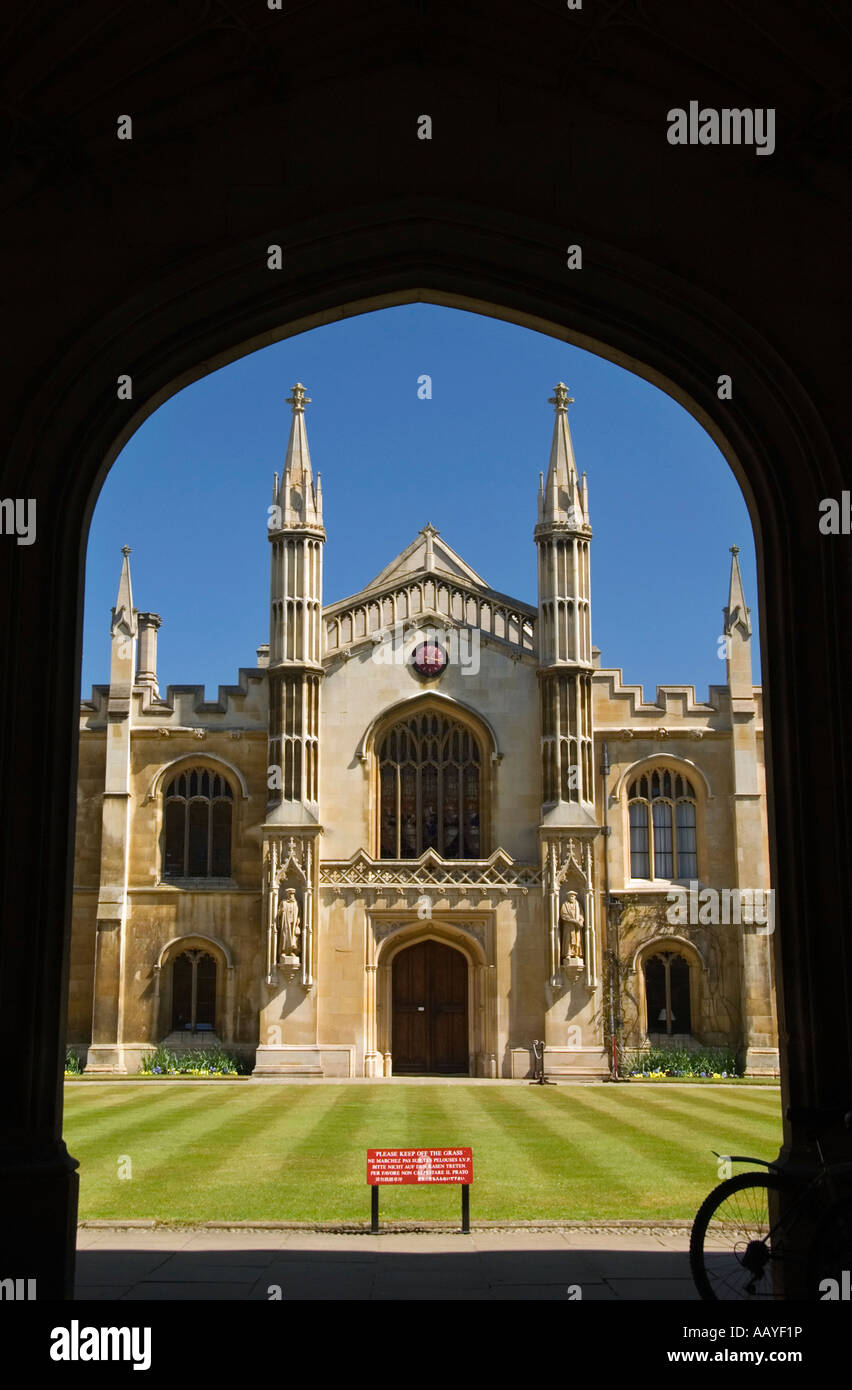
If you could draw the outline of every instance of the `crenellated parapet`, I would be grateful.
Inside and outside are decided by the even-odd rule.
[[[158,696],[154,687],[149,683],[133,685],[130,709],[134,733],[164,728],[173,733],[194,730],[203,727],[211,731],[228,729],[236,725],[245,729],[266,729],[268,717],[267,672],[260,668],[240,668],[237,684],[219,685],[217,700],[207,700],[205,685],[195,684],[177,684],[168,686],[165,696]],[[90,731],[106,728],[110,686],[97,685],[92,687],[90,699],[81,701],[80,710],[81,729]]]
[[[595,671],[592,680],[594,725],[598,737],[692,737],[696,738],[729,735],[735,711],[728,685],[710,685],[706,702],[698,700],[694,684],[657,686],[654,700],[647,700],[642,685],[624,683],[621,668],[603,668]],[[762,733],[762,690],[752,686],[750,710],[753,714],[757,731]]]

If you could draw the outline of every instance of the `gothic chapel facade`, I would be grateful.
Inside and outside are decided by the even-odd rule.
[[[752,685],[751,628],[734,547],[724,628],[728,679],[700,703],[692,686],[660,686],[653,701],[601,662],[591,637],[589,494],[575,467],[566,388],[558,384],[550,462],[538,492],[538,607],[493,590],[429,525],[357,595],[324,605],[322,492],[307,450],[304,387],[295,385],[286,465],[269,510],[271,581],[269,644],[212,703],[198,685],[157,687],[157,615],[134,608],[127,548],[112,621],[110,679],[81,704],[69,1036],[91,1072],[133,1072],[156,1045],[215,1040],[252,1060],[257,1075],[353,1077],[432,1073],[519,1078],[531,1074],[533,1040],[544,1039],[546,1072],[553,1077],[606,1076],[610,1068],[609,978],[618,960],[623,1042],[630,1047],[662,1042],[733,1046],[749,1072],[777,1072],[778,1058],[768,917],[735,906],[769,886],[761,688]]]

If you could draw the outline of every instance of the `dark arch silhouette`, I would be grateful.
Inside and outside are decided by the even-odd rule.
[[[802,1106],[847,1103],[852,1092],[852,943],[849,938],[852,632],[852,545],[818,531],[819,502],[849,486],[838,457],[848,435],[843,335],[849,318],[842,169],[849,114],[836,92],[849,65],[849,36],[827,13],[756,0],[724,25],[716,12],[673,6],[652,17],[642,7],[452,6],[439,15],[411,5],[376,14],[369,5],[298,6],[291,15],[254,6],[226,33],[216,6],[178,8],[154,0],[138,18],[96,1],[85,9],[86,32],[69,52],[67,25],[44,25],[42,12],[20,17],[6,57],[14,94],[0,130],[10,162],[4,217],[11,264],[4,313],[7,353],[0,496],[36,500],[37,544],[1,537],[0,806],[0,1025],[5,1056],[15,1059],[0,1156],[8,1269],[37,1275],[40,1299],[71,1292],[77,1178],[61,1139],[60,1084],[67,980],[83,569],[88,522],[105,472],[141,419],[185,383],[259,345],[366,308],[420,299],[493,313],[598,351],[668,390],[711,432],[742,485],[755,528],[769,761],[769,818],[785,1099]],[[665,137],[667,107],[694,96],[714,107],[747,105],[744,93],[778,111],[778,150],[671,148]],[[116,140],[116,117],[132,106],[133,142]],[[567,268],[567,245],[582,246],[582,270]],[[422,111],[434,122],[431,142],[416,138]],[[818,769],[819,816],[805,795]],[[282,246],[281,270],[269,269],[269,246]],[[118,399],[118,379],[130,379],[133,399]],[[717,395],[720,376],[731,377],[732,398]],[[786,1126],[787,1149],[800,1141],[799,1126]]]

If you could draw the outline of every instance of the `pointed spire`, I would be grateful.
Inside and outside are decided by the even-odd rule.
[[[322,527],[321,488],[314,484],[305,423],[305,406],[311,402],[302,383],[296,382],[292,388],[292,394],[286,399],[292,408],[292,419],[283,472],[279,486],[275,487],[277,505],[281,507],[280,528]]]
[[[561,522],[583,526],[588,524],[579,483],[568,420],[568,405],[574,403],[564,382],[558,382],[554,390],[554,396],[548,399],[555,409],[554,428],[547,477],[539,496],[539,522]]]
[[[129,559],[131,549],[125,545],[122,549],[123,559],[116,603],[112,611],[111,627],[110,688],[107,709],[111,718],[125,717],[129,715],[134,676],[135,645],[138,631],[137,614],[133,606]]]
[[[304,386],[298,382],[292,387],[292,395],[286,399],[292,407],[292,418],[284,471],[291,485],[297,485],[301,482],[310,483],[313,479],[305,423],[305,405],[311,403],[311,398],[307,397]]]
[[[730,548],[732,557],[728,606],[724,611],[725,625],[725,634],[731,634],[735,626],[739,626],[744,637],[750,637],[752,632],[750,620],[750,611],[747,607],[745,601],[742,580],[738,559],[739,547],[735,545]]]
[[[123,558],[116,604],[112,611],[111,635],[114,639],[118,633],[123,637],[135,637],[137,632],[136,614],[133,605],[129,558],[132,550],[126,544],[122,549]]]
[[[752,630],[749,610],[746,605],[738,559],[739,548],[735,545],[730,548],[732,557],[728,606],[723,611],[727,681],[732,703],[732,709],[735,714],[751,713],[753,709],[751,642]]]

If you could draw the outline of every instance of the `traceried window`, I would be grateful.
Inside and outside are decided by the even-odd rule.
[[[628,791],[631,877],[635,879],[685,879],[697,877],[696,798],[692,783],[679,773],[668,769],[654,769],[632,780]]]
[[[170,781],[165,792],[164,878],[229,878],[231,870],[231,833],[233,794],[230,786],[223,776],[205,768],[198,768],[181,772]]]
[[[377,751],[380,797],[380,858],[414,859],[431,847],[446,859],[480,858],[481,754],[477,738],[464,724],[432,711],[416,714],[394,725],[381,739]]]

